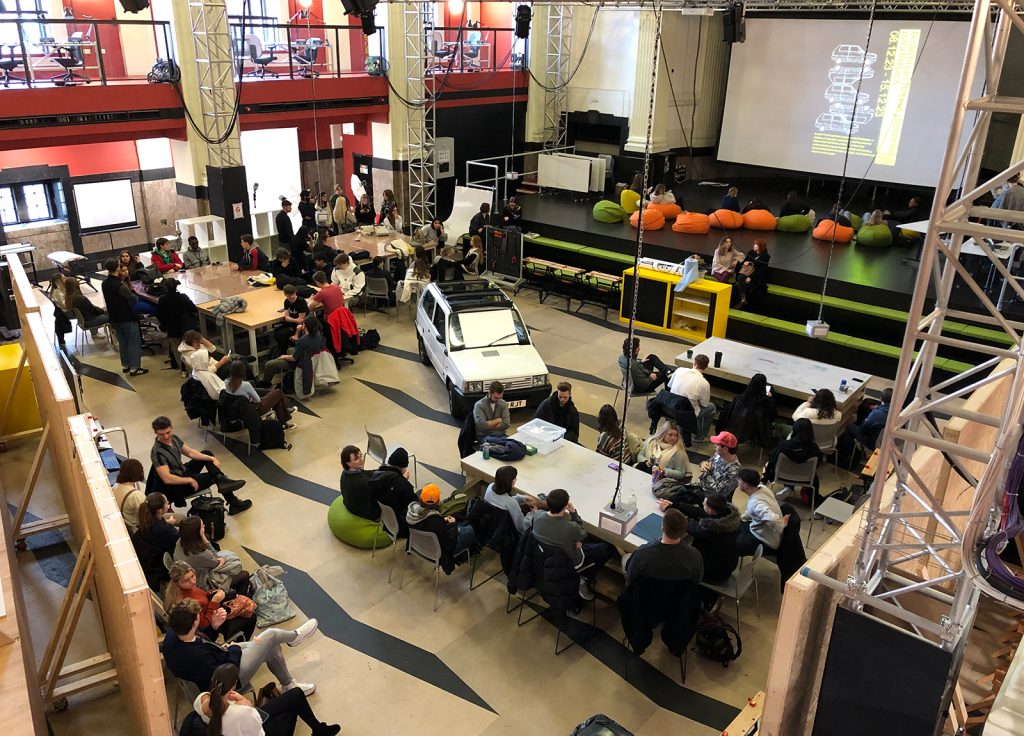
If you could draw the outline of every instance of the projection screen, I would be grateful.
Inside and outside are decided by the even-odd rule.
[[[849,142],[848,177],[928,187],[935,186],[948,136],[969,29],[967,22],[944,22],[888,20],[875,22],[869,48],[864,48],[868,23],[864,20],[785,19],[748,18],[746,42],[733,45],[723,124],[718,155],[724,161],[828,175],[841,175]],[[975,93],[981,92],[983,67],[974,83]]]

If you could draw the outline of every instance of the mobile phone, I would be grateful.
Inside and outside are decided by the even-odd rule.
[[[772,392],[772,387],[769,383],[769,385],[766,385],[766,395],[770,396]]]
[[[614,461],[610,463],[609,462],[608,467],[613,470],[618,470],[619,468],[619,463]]]
[[[283,313],[286,311],[285,308],[282,308],[277,310],[278,313]]]

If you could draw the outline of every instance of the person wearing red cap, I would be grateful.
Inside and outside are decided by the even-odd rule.
[[[432,483],[424,486],[419,495],[419,500],[410,503],[406,515],[406,520],[410,529],[436,534],[441,547],[441,566],[447,575],[455,569],[455,558],[477,543],[474,529],[469,522],[459,522],[452,516],[443,516],[440,511],[441,495],[439,487]]]
[[[712,458],[700,464],[701,475],[698,482],[704,494],[711,493],[718,493],[725,497],[727,501],[731,502],[737,483],[737,479],[741,466],[736,451],[738,444],[736,436],[729,432],[723,431],[709,439],[715,448],[715,453]]]

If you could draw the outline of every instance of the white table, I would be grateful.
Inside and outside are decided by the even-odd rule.
[[[705,372],[707,377],[716,377],[746,385],[755,374],[764,373],[775,394],[788,396],[804,401],[817,389],[829,389],[834,393],[837,404],[845,419],[855,413],[864,393],[866,384],[872,375],[851,370],[792,355],[716,337],[712,337],[692,347],[692,355],[705,354],[711,362]],[[685,352],[676,356],[675,365],[690,368],[692,361]],[[723,354],[720,368],[714,366],[714,356],[717,351]],[[839,392],[840,381],[847,380],[847,393]]]
[[[590,533],[628,551],[643,545],[647,540],[632,534],[623,539],[598,528],[600,512],[609,502],[614,492],[617,472],[609,467],[610,459],[594,451],[563,440],[564,446],[546,455],[537,454],[509,464],[492,458],[484,461],[480,451],[462,459],[462,469],[469,483],[478,482],[491,483],[496,470],[503,465],[512,465],[519,471],[514,486],[515,491],[535,498],[559,487],[568,491],[572,503]],[[623,470],[619,501],[628,502],[630,495],[636,494],[638,522],[652,513],[661,515],[656,498],[651,491],[651,476],[626,465]]]

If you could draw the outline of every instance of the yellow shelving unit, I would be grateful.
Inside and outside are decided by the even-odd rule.
[[[636,323],[648,329],[668,333],[696,343],[713,336],[725,337],[732,286],[710,279],[705,279],[694,282],[681,292],[673,290],[681,278],[677,275],[660,272],[641,267],[636,319]],[[623,271],[622,295],[620,306],[620,322],[628,322],[632,308],[634,268]]]

